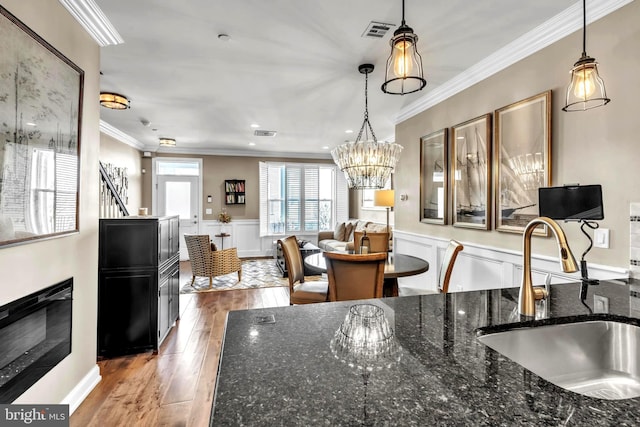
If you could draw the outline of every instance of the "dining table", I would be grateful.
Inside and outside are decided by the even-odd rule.
[[[413,255],[389,252],[385,263],[383,295],[386,297],[393,297],[398,296],[398,278],[420,274],[429,270],[429,262]],[[304,257],[305,266],[311,267],[326,273],[326,264],[325,259],[322,253],[315,253]]]

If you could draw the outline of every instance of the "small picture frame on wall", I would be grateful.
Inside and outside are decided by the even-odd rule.
[[[489,230],[491,226],[491,173],[491,114],[486,114],[451,127],[451,178],[453,209],[452,216],[453,226]]]
[[[537,217],[539,212],[538,199],[538,188],[550,186],[551,182],[551,92],[550,90],[495,110],[494,180],[495,196],[495,227],[498,231],[522,233],[528,222]],[[545,227],[538,227],[533,234],[548,236],[550,231]]]
[[[421,197],[420,208],[420,222],[427,223],[446,225],[448,216],[448,184],[449,180],[448,167],[448,130],[445,128],[422,137],[420,143],[420,169],[421,173],[420,180],[420,193]]]

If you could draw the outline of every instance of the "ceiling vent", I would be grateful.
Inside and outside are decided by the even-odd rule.
[[[255,130],[254,133],[255,136],[268,137],[275,137],[277,133],[277,131],[261,130]]]
[[[378,38],[383,38],[389,30],[396,26],[394,24],[390,24],[372,21],[371,21],[368,26],[363,33],[361,37]]]

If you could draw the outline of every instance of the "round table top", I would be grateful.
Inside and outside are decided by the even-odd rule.
[[[422,259],[411,255],[401,254],[389,253],[385,267],[384,275],[385,279],[402,277],[425,273],[429,268],[429,263]],[[321,270],[326,271],[326,265],[324,256],[320,253],[315,253],[304,258],[305,265]]]

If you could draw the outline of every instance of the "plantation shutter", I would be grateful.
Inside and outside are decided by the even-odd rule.
[[[268,172],[269,168],[268,163],[260,161],[259,164],[259,204],[260,236],[262,237],[269,234],[268,225],[269,212],[268,211],[268,180],[269,176]]]
[[[302,230],[301,221],[302,223],[302,185],[301,181],[302,175],[302,168],[299,166],[291,166],[287,165],[286,170],[286,229],[291,232],[298,232]]]
[[[318,231],[319,227],[319,168],[315,165],[311,165],[309,166],[305,166],[304,171],[304,231]]]

